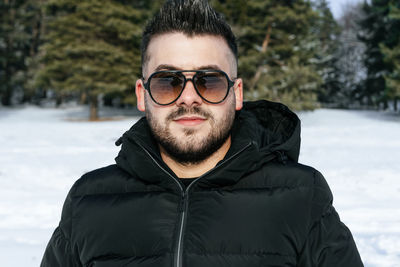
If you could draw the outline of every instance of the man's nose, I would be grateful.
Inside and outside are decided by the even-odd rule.
[[[185,88],[183,88],[183,91],[178,99],[177,98],[176,104],[180,106],[184,105],[189,107],[195,105],[201,105],[203,101],[201,97],[199,96],[194,87],[194,83],[193,83],[192,79],[187,79],[185,86]]]

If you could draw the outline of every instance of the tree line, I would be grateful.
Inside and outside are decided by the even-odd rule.
[[[214,8],[224,14],[238,38],[239,50],[239,73],[245,84],[245,99],[266,99],[282,102],[297,110],[312,109],[322,106],[350,108],[350,107],[397,108],[397,102],[400,96],[400,2],[396,0],[375,0],[348,7],[340,19],[335,20],[326,0],[209,0]],[[156,10],[162,5],[163,1],[131,0],[1,0],[0,5],[0,96],[2,105],[7,106],[27,102],[40,104],[50,99],[58,105],[66,101],[73,100],[91,105],[91,119],[97,118],[97,106],[101,103],[112,106],[129,106],[135,104],[134,89],[135,80],[141,77],[140,54],[141,33],[144,25]]]

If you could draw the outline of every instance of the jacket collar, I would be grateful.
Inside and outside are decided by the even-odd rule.
[[[262,165],[273,159],[278,155],[286,157],[290,160],[297,161],[300,147],[300,123],[298,117],[285,106],[281,104],[263,100],[254,102],[246,102],[242,111],[237,112],[232,132],[232,144],[224,159],[217,164],[213,169],[203,175],[199,185],[206,187],[215,187],[234,184],[248,173],[257,169]],[[165,186],[171,186],[172,183],[177,183],[172,179],[178,179],[161,158],[157,144],[151,133],[147,120],[143,117],[135,124],[116,142],[123,145],[116,159],[117,165],[135,177],[147,183]]]

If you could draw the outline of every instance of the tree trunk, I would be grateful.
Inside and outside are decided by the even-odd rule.
[[[386,110],[389,108],[388,100],[386,99],[384,100],[383,101],[383,109]]]
[[[80,96],[80,103],[79,101],[80,105],[85,105],[83,104],[87,103],[87,94],[86,92],[82,92]]]
[[[262,45],[262,53],[266,53],[267,51],[270,40],[272,28],[271,24],[269,24],[268,27],[266,35]]]
[[[62,105],[63,99],[63,95],[61,93],[57,93],[56,96],[56,106],[57,108],[60,107],[61,103]]]
[[[98,120],[98,102],[97,95],[93,94],[92,96],[91,94],[89,99],[90,105],[90,115],[89,119],[90,121],[94,121]]]
[[[3,106],[11,106],[11,102],[12,92],[11,86],[8,84],[3,92],[1,96],[1,102]]]
[[[394,100],[394,111],[397,112],[398,110],[398,97],[395,97]]]
[[[263,54],[265,54],[267,52],[270,41],[272,28],[271,24],[269,24],[268,27],[267,32],[262,45],[261,52]],[[254,90],[255,87],[257,83],[261,76],[262,70],[264,69],[264,65],[260,65],[257,69],[257,70],[250,83],[250,90]]]
[[[374,104],[370,95],[368,95],[367,98],[367,104],[368,108],[372,108],[370,107],[374,106]]]

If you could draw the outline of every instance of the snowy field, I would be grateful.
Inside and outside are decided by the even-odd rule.
[[[83,122],[76,119],[86,115],[86,110],[81,107],[62,109],[43,109],[35,107],[27,107],[16,109],[0,109],[0,267],[28,267],[39,266],[44,249],[59,220],[64,199],[73,182],[84,173],[93,169],[113,163],[119,149],[114,144],[115,140],[138,119],[134,117],[126,117],[119,120],[99,122]],[[321,110],[299,114],[302,120],[302,150],[299,162],[314,166],[322,172],[330,185],[334,195],[334,204],[340,215],[343,222],[351,229],[366,267],[400,267],[400,116],[368,111]]]

